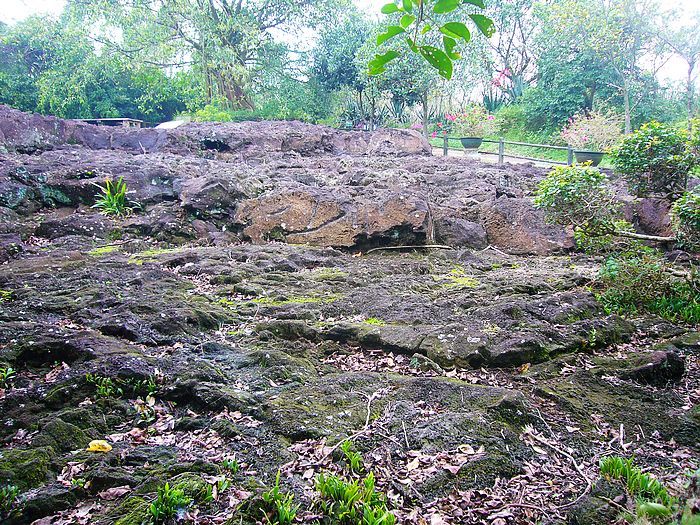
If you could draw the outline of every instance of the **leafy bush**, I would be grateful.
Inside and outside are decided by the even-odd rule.
[[[91,207],[99,209],[104,215],[126,216],[132,214],[133,208],[128,206],[126,195],[128,187],[121,176],[116,182],[109,178],[105,178],[105,186],[96,185],[102,191],[94,197],[96,197],[96,203]]]
[[[633,251],[624,252],[607,258],[593,287],[597,299],[609,313],[614,312],[626,314],[634,314],[645,311],[656,314],[668,320],[696,324],[700,322],[700,291],[697,281],[675,275],[661,252],[648,248],[641,248]]]
[[[327,475],[321,474],[316,478],[316,488],[319,493],[320,499],[317,505],[326,519],[323,523],[329,523],[335,525],[393,525],[397,522],[395,516],[387,510],[385,497],[375,490],[375,476],[371,473],[363,480],[348,481],[331,474]]]
[[[588,150],[604,152],[618,144],[622,137],[622,123],[620,118],[611,113],[607,114],[593,111],[587,114],[580,113],[571,118],[560,134],[563,141],[578,150]]]
[[[640,197],[654,194],[663,196],[676,197],[684,191],[689,173],[698,162],[687,141],[685,133],[658,122],[649,122],[634,133],[625,137],[619,148],[612,153],[615,170],[625,178],[633,194]]]
[[[572,225],[580,238],[583,235],[607,235],[616,233],[616,224],[620,218],[620,205],[615,199],[615,195],[609,187],[605,175],[595,168],[585,165],[575,165],[571,166],[557,166],[539,183],[535,193],[534,206],[543,210],[548,222],[565,226]]]
[[[156,500],[149,506],[149,513],[153,523],[156,525],[160,525],[175,517],[178,510],[186,507],[191,503],[191,499],[185,495],[183,489],[176,488],[172,488],[166,483],[158,489]]]
[[[700,251],[700,194],[692,192],[685,192],[673,205],[671,211],[672,226],[677,238],[679,246],[687,249],[691,251]]]

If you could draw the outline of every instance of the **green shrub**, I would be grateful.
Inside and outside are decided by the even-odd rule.
[[[661,252],[648,248],[638,249],[609,256],[602,267],[600,273],[593,286],[596,298],[608,313],[615,312],[625,314],[634,314],[645,312],[656,314],[671,321],[695,324],[700,323],[700,291],[696,282],[675,275]]]
[[[543,210],[547,221],[551,223],[566,226],[573,225],[577,237],[609,235],[616,233],[616,223],[621,219],[620,206],[608,184],[605,175],[595,168],[585,165],[574,165],[572,166],[557,166],[539,183],[535,193],[534,203],[536,208]]]
[[[637,196],[659,195],[677,198],[685,189],[689,173],[698,162],[688,143],[685,133],[658,122],[650,122],[641,126],[639,130],[625,137],[621,145],[612,154],[615,171],[621,174],[628,183],[631,193]]]
[[[700,194],[692,192],[685,192],[673,205],[671,211],[672,226],[676,235],[679,246],[694,252],[700,251]]]
[[[186,507],[191,503],[191,499],[186,496],[183,489],[176,488],[172,488],[166,483],[158,489],[156,500],[149,506],[149,514],[154,525],[160,525],[175,517],[178,511]]]
[[[95,196],[97,202],[91,207],[99,209],[104,215],[126,216],[132,213],[133,208],[127,205],[127,197],[126,199],[127,187],[126,183],[121,176],[116,182],[109,178],[105,178],[105,186],[95,185],[102,191]]]

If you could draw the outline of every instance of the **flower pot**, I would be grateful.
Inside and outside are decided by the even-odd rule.
[[[591,166],[598,166],[602,160],[604,154],[603,152],[587,151],[576,151],[575,149],[574,153],[577,163],[591,162]]]
[[[462,144],[465,149],[478,149],[481,145],[483,141],[483,138],[469,137],[459,138]]]

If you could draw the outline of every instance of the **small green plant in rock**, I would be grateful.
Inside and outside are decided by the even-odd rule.
[[[185,495],[183,490],[178,488],[171,488],[168,482],[158,488],[156,499],[149,505],[149,514],[154,525],[160,525],[175,517],[178,511],[185,508],[191,503],[191,499]]]
[[[349,481],[332,474],[319,474],[316,480],[316,488],[319,494],[319,500],[316,505],[325,518],[322,523],[337,525],[392,525],[396,524],[396,517],[386,508],[386,498],[375,489],[375,476],[370,472],[364,480],[357,480]]]
[[[363,468],[363,459],[360,453],[354,450],[354,443],[349,440],[343,442],[340,446],[340,450],[342,451],[345,460],[349,469],[353,473],[359,473]]]
[[[87,481],[85,478],[72,478],[70,482],[72,486],[81,488],[85,488]]]
[[[19,495],[19,490],[16,486],[10,485],[0,487],[0,518],[9,518],[16,509],[16,502]]]
[[[234,475],[238,473],[240,469],[240,466],[238,462],[235,458],[227,458],[222,461],[221,465],[222,469],[228,472],[232,475]]]
[[[91,207],[99,209],[104,215],[127,216],[134,212],[132,207],[128,206],[126,197],[127,189],[126,183],[121,176],[116,182],[110,178],[106,178],[103,186],[95,184],[101,192],[96,195],[96,203]]]
[[[280,471],[278,471],[276,477],[275,483],[271,489],[263,493],[261,496],[266,508],[265,515],[266,522],[271,525],[290,525],[295,519],[299,508],[299,504],[294,504],[294,494],[281,491],[280,484]]]
[[[602,459],[600,463],[600,471],[601,475],[610,479],[620,481],[624,483],[628,492],[638,500],[638,514],[655,516],[662,515],[669,515],[677,502],[676,498],[671,497],[662,483],[652,476],[643,472],[635,466],[632,459],[627,459],[616,456],[610,456]]]
[[[8,302],[12,299],[13,293],[11,290],[8,290],[0,289],[0,303],[3,302]]]
[[[10,384],[16,375],[16,371],[11,367],[0,368],[0,386],[5,389],[9,388]]]
[[[117,397],[122,395],[123,391],[112,378],[87,373],[86,376],[87,383],[95,386],[96,390],[96,397],[100,398]]]
[[[592,287],[596,297],[608,313],[614,312],[626,314],[635,314],[644,311],[656,314],[668,320],[696,324],[700,322],[700,286],[694,274],[677,274],[661,252],[648,248],[641,249],[616,254],[607,258],[601,269],[599,274]]]

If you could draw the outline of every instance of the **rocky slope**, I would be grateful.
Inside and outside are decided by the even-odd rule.
[[[194,501],[183,518],[202,524],[263,522],[261,494],[280,470],[283,489],[295,492],[300,518],[312,524],[318,517],[313,479],[319,472],[348,472],[338,443],[349,437],[363,458],[362,474],[372,471],[400,524],[612,523],[626,501],[619,487],[599,479],[596,463],[603,454],[633,455],[680,495],[684,470],[697,467],[700,424],[698,377],[699,336],[689,328],[653,318],[624,319],[604,312],[587,289],[600,261],[570,253],[570,235],[545,224],[528,197],[543,172],[523,165],[498,168],[462,160],[431,157],[426,141],[411,131],[345,132],[297,123],[190,124],[171,131],[102,128],[20,113],[0,106],[0,369],[10,366],[18,373],[0,393],[0,484],[19,488],[18,509],[6,522],[137,524],[144,520],[157,487],[166,482],[184,489]],[[130,199],[141,206],[125,219],[108,218],[92,210],[97,182],[122,176],[128,183]],[[449,244],[453,250],[376,250],[372,248],[433,243]],[[107,453],[85,451],[92,439],[105,439],[113,448]],[[649,212],[646,223],[659,223],[658,212]],[[226,467],[234,457],[241,469]]]

